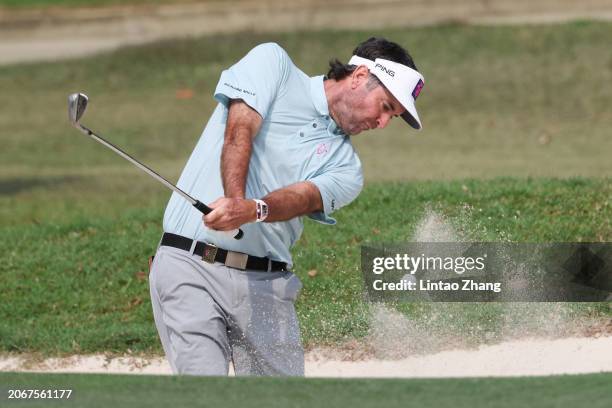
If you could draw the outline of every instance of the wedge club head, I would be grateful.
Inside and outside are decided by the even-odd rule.
[[[74,93],[68,96],[68,112],[69,120],[72,125],[76,127],[78,125],[81,118],[84,114],[87,107],[88,98],[85,94],[81,93]]]

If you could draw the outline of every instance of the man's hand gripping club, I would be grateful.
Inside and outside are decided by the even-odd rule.
[[[208,205],[214,210],[207,215],[203,215],[203,220],[206,227],[214,230],[225,231],[234,230],[244,224],[256,221],[256,205],[255,201],[241,198],[231,198],[221,197]]]

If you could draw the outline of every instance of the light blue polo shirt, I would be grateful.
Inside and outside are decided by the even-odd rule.
[[[323,76],[309,77],[295,66],[285,51],[278,44],[266,43],[256,47],[237,63],[222,73],[214,95],[219,102],[188,161],[177,184],[181,189],[202,202],[209,203],[224,195],[220,170],[220,160],[228,112],[228,104],[231,99],[241,99],[258,112],[263,118],[262,126],[254,140],[246,186],[246,198],[261,198],[273,191],[301,181],[310,181],[319,188],[325,211],[308,216],[327,225],[337,222],[328,215],[354,200],[363,188],[362,165],[349,139],[330,117],[323,85]],[[174,192],[164,214],[164,231],[211,243],[219,247],[292,264],[290,249],[303,232],[303,219],[299,217],[283,222],[243,224],[244,237],[240,240],[204,227],[201,213]]]

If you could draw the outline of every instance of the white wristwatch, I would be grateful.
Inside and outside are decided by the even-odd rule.
[[[268,206],[263,200],[257,199],[253,199],[254,202],[255,200],[256,206],[256,222],[263,222],[267,217],[269,213]]]

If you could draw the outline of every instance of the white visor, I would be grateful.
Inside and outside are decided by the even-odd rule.
[[[378,58],[374,61],[358,56],[352,56],[348,64],[351,65],[364,65],[368,67],[370,72],[378,78],[389,91],[402,105],[407,110],[400,116],[410,125],[419,131],[422,127],[415,105],[415,101],[424,85],[424,78],[419,72],[404,65],[393,61]]]

